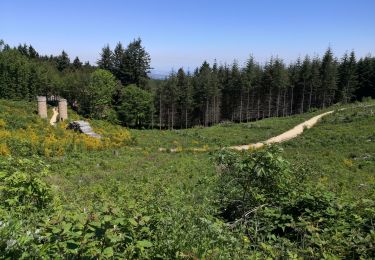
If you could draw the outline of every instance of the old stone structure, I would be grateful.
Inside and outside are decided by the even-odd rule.
[[[67,100],[59,97],[53,96],[52,96],[48,98],[49,101],[54,101],[58,100],[58,119],[61,121],[68,119],[67,104]],[[46,118],[48,117],[47,113],[47,97],[43,96],[39,96],[37,97],[38,107],[38,115],[42,118]]]
[[[85,121],[73,121],[68,125],[68,129],[72,129],[73,130],[78,131],[91,137],[97,138],[101,138],[102,136],[94,132],[89,123]]]
[[[67,107],[67,100],[65,99],[60,98],[58,102],[58,108],[59,116],[59,120],[62,121],[66,120],[68,118]]]
[[[42,118],[47,118],[47,100],[45,96],[39,96],[37,97],[38,107],[38,115]]]

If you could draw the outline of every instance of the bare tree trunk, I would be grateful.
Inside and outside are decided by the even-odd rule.
[[[162,108],[161,93],[159,96],[159,130],[161,130],[162,126]]]
[[[272,96],[272,88],[270,87],[269,95],[268,110],[268,117],[271,117],[271,110]]]
[[[171,120],[171,128],[173,131],[174,127],[174,104],[172,101],[172,105]]]
[[[284,90],[283,101],[283,117],[285,117],[286,111],[286,97],[287,89]]]
[[[208,122],[209,108],[209,102],[207,98],[206,102],[206,106],[205,121],[205,126],[207,127],[208,126]]]
[[[293,113],[293,102],[294,94],[293,96],[294,92],[294,88],[291,88],[291,96],[290,111],[290,115],[294,114]]]
[[[313,86],[310,81],[310,85],[309,98],[308,110],[312,109],[311,108],[312,100]]]
[[[280,98],[280,90],[278,89],[277,97],[276,112],[276,116],[278,117],[279,116],[279,112]]]
[[[169,131],[170,129],[170,110],[168,106],[167,111],[167,127]]]
[[[186,104],[185,111],[185,129],[189,128],[188,127],[187,117],[188,115],[187,110],[188,112],[187,106]]]
[[[247,96],[246,113],[246,122],[249,122],[249,111],[250,107],[249,109],[250,101],[250,92],[248,89]]]
[[[301,104],[300,113],[302,114],[304,111],[304,101],[305,97],[304,99],[305,95],[305,87],[306,83],[305,85],[305,79],[303,85],[302,97]]]
[[[257,119],[261,118],[260,117],[260,99],[258,96],[257,105]]]
[[[218,96],[214,95],[214,109],[213,116],[214,118],[213,119],[215,125],[217,122],[217,97]]]
[[[243,103],[243,95],[241,91],[240,100],[240,113],[239,111],[240,115],[240,123],[242,123],[242,117]]]

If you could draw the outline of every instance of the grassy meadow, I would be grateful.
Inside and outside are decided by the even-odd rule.
[[[2,189],[3,194],[16,201],[4,200],[1,207],[0,249],[5,251],[4,257],[85,257],[161,259],[220,259],[275,258],[282,257],[300,259],[304,258],[367,257],[375,256],[372,246],[374,242],[373,218],[375,194],[375,131],[375,107],[364,107],[364,103],[347,105],[348,109],[336,112],[324,118],[316,126],[294,139],[280,145],[283,150],[280,156],[286,160],[291,172],[303,176],[301,185],[312,191],[308,195],[299,190],[293,175],[285,190],[295,186],[299,193],[289,198],[282,189],[278,194],[281,202],[269,209],[286,209],[275,221],[275,213],[259,213],[259,223],[266,223],[264,230],[278,224],[284,230],[281,219],[288,219],[284,198],[290,201],[317,196],[314,189],[319,190],[319,197],[328,198],[320,204],[328,203],[327,208],[318,207],[322,214],[313,218],[306,211],[285,226],[299,230],[296,237],[288,236],[274,228],[255,238],[249,226],[232,227],[221,213],[224,201],[220,196],[220,165],[215,161],[219,148],[232,145],[253,143],[264,140],[287,130],[322,111],[281,118],[271,118],[253,122],[237,124],[225,123],[207,128],[168,131],[150,130],[129,130],[100,121],[89,121],[95,130],[106,138],[93,146],[83,135],[64,130],[65,122],[53,128],[35,114],[30,103],[0,100],[0,134],[1,174],[0,184],[15,185],[13,190]],[[45,183],[38,196],[53,197],[45,207],[35,206],[36,210],[24,207],[19,194],[25,193],[14,189],[23,185],[37,185],[23,175],[16,186],[13,176],[20,171],[36,167],[35,163],[41,164],[47,173],[41,176],[37,183]],[[351,208],[357,220],[345,219],[335,230],[337,237],[332,236],[331,230],[318,228],[331,220],[328,213],[335,209],[343,220],[342,208]],[[265,198],[255,198],[263,205],[276,194],[264,193]],[[159,147],[180,149],[180,153],[158,152]],[[204,148],[207,152],[189,152],[189,148]],[[355,203],[362,200],[366,203],[361,212]],[[74,112],[69,111],[70,118],[79,118]],[[351,239],[345,237],[353,234],[357,236]],[[50,145],[52,137],[57,141]],[[303,206],[302,211],[310,206]]]

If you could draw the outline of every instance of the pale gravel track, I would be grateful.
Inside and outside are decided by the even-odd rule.
[[[311,118],[297,125],[293,128],[281,134],[266,140],[262,142],[252,143],[254,144],[240,145],[227,147],[227,148],[237,150],[247,150],[253,148],[259,148],[265,145],[284,142],[294,138],[303,133],[304,129],[308,129],[312,127],[323,117],[327,115],[331,114],[336,110],[332,110],[318,115]],[[366,105],[362,106],[342,108],[337,110],[336,111],[341,111],[345,110],[349,108],[360,108],[371,107],[375,106],[375,105]],[[208,150],[200,148],[193,148],[189,151],[204,152]],[[169,149],[170,152],[178,152],[177,149],[171,148],[173,149]],[[164,148],[159,148],[159,151],[168,151],[168,149]]]
[[[55,126],[57,121],[58,111],[58,110],[55,106],[53,109],[53,114],[50,120],[50,125]]]
[[[230,149],[243,150],[247,150],[251,148],[258,148],[268,144],[279,143],[292,139],[303,133],[304,129],[307,128],[307,129],[312,127],[323,117],[334,112],[333,110],[318,115],[308,120],[307,120],[291,129],[277,136],[271,138],[265,141],[252,144],[244,145],[233,146],[229,147]]]

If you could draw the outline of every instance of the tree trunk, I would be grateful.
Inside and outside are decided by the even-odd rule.
[[[294,88],[292,88],[291,91],[291,96],[290,111],[290,115],[294,114],[293,113],[293,106],[294,92]]]
[[[206,109],[205,113],[206,111],[205,116],[205,126],[207,127],[208,126],[208,122],[209,108],[209,102],[207,98],[206,103]]]
[[[161,130],[162,126],[162,108],[161,93],[159,96],[159,130]]]
[[[311,108],[312,100],[313,87],[313,84],[310,83],[309,99],[308,110],[312,109]]]
[[[305,90],[305,84],[306,86],[305,81],[304,79],[302,94],[302,97],[300,111],[301,115],[304,111],[304,104]]]
[[[278,89],[277,97],[276,112],[276,116],[278,117],[279,116],[279,112],[280,98],[280,90]]]
[[[268,111],[268,117],[271,117],[271,110],[272,96],[272,90],[270,87],[269,94]]]
[[[283,101],[283,117],[285,117],[286,113],[286,108],[287,110],[286,105],[286,97],[287,89],[284,90]]]
[[[240,100],[240,113],[239,111],[240,115],[240,123],[242,123],[242,117],[243,103],[243,95],[241,91]]]
[[[172,105],[171,120],[171,128],[173,131],[174,127],[174,104],[172,101]]]

